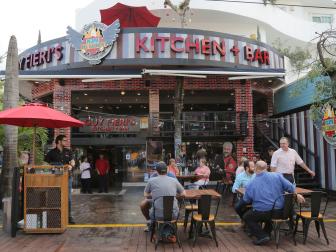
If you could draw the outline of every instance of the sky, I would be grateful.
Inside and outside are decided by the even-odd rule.
[[[19,53],[37,44],[38,32],[41,29],[41,34],[42,42],[64,36],[66,35],[66,27],[69,25],[73,27],[75,26],[75,17],[76,9],[83,8],[94,0],[59,0],[55,1],[47,0],[9,0],[9,1],[0,1],[0,25],[1,29],[0,36],[0,56],[4,55],[8,49],[8,45],[11,35],[15,35],[17,39]],[[0,70],[5,69],[5,64],[6,58],[0,65]]]

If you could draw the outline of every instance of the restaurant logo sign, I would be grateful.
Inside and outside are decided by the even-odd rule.
[[[68,26],[67,34],[68,34],[67,38],[69,41],[75,48],[78,52],[82,58],[86,59],[90,64],[95,65],[101,63],[102,59],[108,55],[112,49],[113,45],[117,38],[120,31],[120,23],[118,18],[112,24],[108,26],[102,23],[98,22],[94,22],[84,26],[84,27],[80,33]]]
[[[37,67],[42,65],[51,63],[55,57],[56,61],[61,61],[63,57],[63,49],[64,49],[61,45],[57,45],[57,46],[50,47],[46,49],[40,50],[36,52],[32,53],[25,57],[19,59],[19,69],[22,70],[31,69],[29,68]]]
[[[141,131],[140,130],[140,118],[132,116],[121,116],[111,117],[93,116],[89,116],[86,118],[81,120],[85,123],[84,127],[81,127],[80,130],[82,132],[93,132],[112,133],[135,132]]]
[[[331,105],[330,103],[326,103],[323,108],[323,116],[321,129],[324,137],[327,142],[335,146],[336,148],[336,119],[335,114],[336,108]]]

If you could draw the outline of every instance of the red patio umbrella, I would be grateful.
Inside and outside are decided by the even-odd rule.
[[[30,103],[22,106],[6,110],[0,112],[0,124],[4,124],[25,127],[34,127],[33,144],[33,153],[35,158],[35,145],[36,127],[55,128],[76,127],[80,127],[84,125],[84,123],[68,115],[61,112],[48,107],[46,105],[38,103]],[[33,162],[34,165],[34,159]]]
[[[111,24],[117,19],[119,19],[121,28],[132,27],[157,27],[157,26],[161,18],[152,14],[145,6],[139,7],[135,7],[126,5],[118,3],[108,9],[100,10],[101,16],[101,22],[107,25]]]

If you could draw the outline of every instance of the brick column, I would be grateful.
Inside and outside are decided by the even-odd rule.
[[[58,81],[56,81],[54,86],[53,99],[53,103],[54,109],[58,110],[69,115],[71,115],[71,87],[70,87],[66,85],[60,85]],[[71,139],[71,128],[70,127],[66,128],[54,129],[54,135],[55,137],[61,134],[67,135],[66,136],[68,141],[66,145],[68,147],[70,147]]]
[[[159,89],[150,89],[149,92],[149,113],[158,113],[159,111]]]
[[[150,89],[149,92],[149,119],[150,117],[149,129],[152,133],[154,135],[158,135],[160,130],[159,125],[159,89]]]
[[[239,161],[242,156],[247,156],[250,160],[254,154],[254,141],[253,118],[253,103],[252,92],[251,81],[247,80],[245,83],[240,82],[237,86],[235,90],[235,108],[236,112],[247,111],[248,113],[248,119],[247,128],[248,136],[241,140],[237,140],[237,160]],[[244,147],[246,149],[246,153],[243,152]]]

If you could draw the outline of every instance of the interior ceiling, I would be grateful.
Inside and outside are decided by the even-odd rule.
[[[75,105],[102,104],[148,104],[149,102],[148,91],[123,91],[126,93],[122,96],[121,91],[115,91],[101,90],[99,91],[88,91],[74,92],[72,95],[72,104]],[[218,90],[214,91],[204,90],[185,90],[185,96],[184,103],[187,104],[197,103],[202,104],[228,104],[234,102],[234,91],[222,91]],[[160,104],[173,104],[174,90],[170,91],[160,91]]]

